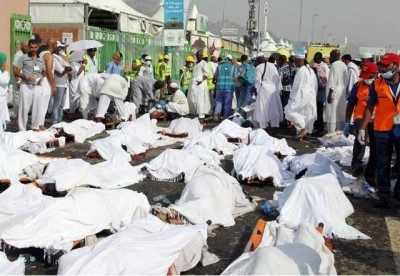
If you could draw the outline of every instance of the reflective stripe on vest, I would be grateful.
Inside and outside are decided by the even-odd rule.
[[[213,90],[215,88],[215,84],[213,83],[214,73],[214,68],[212,64],[211,63],[207,63],[207,64],[209,68],[210,74],[208,76],[207,81],[207,85],[209,90]]]
[[[354,120],[363,118],[364,111],[367,104],[368,97],[369,93],[369,86],[362,80],[357,83],[358,87],[356,95],[357,99],[357,102],[354,108]]]
[[[170,76],[171,76],[171,71],[169,66],[168,63],[164,62],[163,63],[164,67],[163,76],[165,80],[165,77]]]
[[[397,107],[395,105],[391,91],[388,85],[383,78],[379,78],[374,81],[375,89],[377,94],[378,100],[375,109],[374,129],[377,131],[390,131],[393,127],[395,114],[400,113],[400,101],[397,102]],[[394,90],[393,93],[397,93]]]

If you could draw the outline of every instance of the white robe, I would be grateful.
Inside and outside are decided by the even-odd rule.
[[[257,90],[257,97],[255,105],[254,116],[254,120],[259,123],[261,128],[266,128],[269,124],[273,127],[279,127],[279,123],[283,120],[283,113],[281,101],[280,96],[280,90],[281,84],[279,75],[276,67],[271,63],[267,62],[259,65],[256,68],[256,79],[255,86]],[[263,79],[261,79],[263,74],[265,65],[267,66],[266,69],[265,74]]]
[[[328,98],[330,88],[334,91],[332,95],[333,99],[332,103],[327,103],[326,108],[326,122],[332,124],[342,123],[345,121],[346,105],[347,107],[346,99],[346,95],[348,80],[348,73],[347,66],[341,61],[337,61],[332,64],[330,69],[326,93]]]
[[[195,65],[192,75],[192,78],[190,83],[188,95],[188,99],[190,114],[197,115],[201,118],[210,113],[212,109],[211,102],[211,96],[209,92],[207,84],[207,80],[203,80],[203,76],[208,77],[209,73],[209,67],[206,62],[202,60],[201,62]],[[202,83],[198,85],[196,81],[202,81]]]
[[[313,129],[313,124],[317,117],[316,102],[316,97],[318,86],[316,77],[314,71],[307,66],[302,66],[296,73],[289,101],[285,109],[286,120],[290,121],[295,127],[298,132],[302,129],[307,128],[309,133],[311,133]]]
[[[0,69],[0,132],[4,131],[6,128],[6,123],[10,122],[10,118],[8,108],[7,102],[8,92],[8,84],[10,80],[10,75],[8,71],[3,72],[2,73]]]
[[[348,69],[348,75],[349,77],[348,88],[347,92],[350,93],[355,83],[357,83],[359,80],[360,71],[356,64],[355,64],[352,62],[351,62],[347,65]]]
[[[185,95],[181,90],[177,90],[174,94],[174,95],[171,102],[167,103],[166,108],[167,112],[177,113],[178,114],[182,116],[188,115],[189,113],[189,106],[188,101]]]

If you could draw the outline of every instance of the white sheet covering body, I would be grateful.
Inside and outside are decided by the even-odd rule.
[[[234,217],[246,213],[255,209],[256,205],[250,202],[245,196],[239,183],[231,176],[224,172],[218,172],[212,168],[200,167],[195,176],[187,183],[181,195],[180,199],[175,202],[176,203],[168,207],[175,210],[187,218],[192,224],[199,224],[206,223],[209,219],[215,225],[221,225],[225,227],[234,226]]]
[[[105,125],[101,123],[96,123],[96,122],[83,119],[79,119],[69,123],[63,122],[54,125],[50,128],[63,129],[65,133],[72,135],[74,135],[75,142],[78,143],[82,143],[88,138],[100,133],[105,130]]]
[[[255,87],[257,90],[257,97],[255,105],[254,116],[254,120],[259,123],[261,128],[267,128],[269,123],[271,127],[279,127],[279,123],[283,120],[283,111],[280,96],[281,84],[278,72],[276,66],[271,63],[267,62],[261,64],[256,67],[256,78]],[[262,77],[265,68],[265,73],[263,79]]]
[[[255,251],[247,252],[243,254],[225,269],[222,275],[336,275],[336,270],[334,266],[334,255],[325,246],[323,237],[318,233],[314,227],[304,224],[298,226],[292,227],[282,224],[278,224],[275,220],[267,223],[262,239],[261,243]]]
[[[216,127],[212,130],[212,133],[220,133],[224,135],[229,138],[238,138],[245,142],[249,141],[248,140],[248,137],[249,133],[253,130],[250,128],[244,128],[240,126],[234,122],[228,119],[225,119]]]
[[[23,169],[34,164],[39,162],[39,158],[34,155],[20,150],[8,145],[0,144],[0,179],[8,179],[12,178],[17,177],[23,172]]]
[[[279,196],[278,199],[280,216],[278,217],[278,221],[283,224],[296,225],[304,223],[317,226],[320,222],[324,223],[323,235],[331,238],[336,237],[347,239],[368,239],[370,238],[356,229],[346,224],[345,219],[354,212],[354,208],[343,192],[337,178],[331,173],[321,175],[312,177],[305,177],[297,180],[295,184],[286,188]]]
[[[292,172],[296,175],[306,169],[305,176],[317,176],[325,174],[330,173],[336,176],[339,182],[343,186],[348,185],[352,183],[352,178],[345,175],[340,167],[335,162],[319,153],[314,153],[310,154],[305,154],[300,156],[292,157],[286,157],[284,160],[284,164],[286,164],[290,170]]]
[[[170,133],[175,134],[179,134],[188,133],[188,136],[192,136],[201,132],[202,132],[203,126],[199,122],[198,118],[191,119],[182,117],[183,118],[176,119],[172,121],[171,122],[168,128],[167,132]]]
[[[137,183],[145,177],[140,172],[140,168],[131,166],[128,162],[119,163],[115,163],[108,161],[92,165],[80,159],[61,159],[50,162],[43,176],[36,181],[40,184],[55,183],[57,191],[65,191],[83,185],[89,185],[105,189],[115,189],[125,187]]]
[[[206,246],[207,232],[207,224],[197,225],[182,226],[166,224],[155,217],[150,215],[146,218],[138,220],[127,226],[116,234],[112,235],[92,246],[89,246],[75,250],[61,257],[59,264],[58,274],[65,275],[166,275],[169,269],[177,259],[186,246],[200,234],[203,246]],[[188,265],[185,269],[186,271],[198,263],[201,252],[197,252],[187,257]]]
[[[0,275],[25,275],[25,262],[24,258],[18,258],[17,260],[13,261],[9,261],[5,253],[4,252],[0,252]]]
[[[265,130],[261,129],[258,129],[251,132],[250,131],[249,138],[249,144],[252,145],[261,145],[268,148],[272,153],[279,153],[285,156],[291,156],[296,154],[296,151],[292,148],[288,146],[286,139],[282,138],[283,139],[278,139],[269,135]]]
[[[306,65],[301,67],[297,70],[293,84],[292,90],[290,94],[290,98],[284,110],[286,118],[289,121],[293,124],[298,132],[303,129],[306,128],[310,134],[313,130],[313,124],[317,117],[316,98],[318,86],[316,77],[314,71]]]
[[[56,139],[55,138],[54,131],[40,131],[40,132],[29,130],[30,131],[8,132],[0,132],[0,144],[6,144],[11,146],[15,148],[21,148],[28,142],[33,142],[31,143],[40,142],[44,142]]]
[[[229,143],[227,139],[223,134],[219,133],[214,133],[210,132],[206,131],[208,132],[203,132],[188,138],[184,142],[184,148],[193,146],[198,145],[208,149],[213,150],[222,151],[222,152],[224,156],[228,155],[232,155],[234,150],[238,147],[237,146],[230,143]]]
[[[36,247],[41,248],[64,248],[72,245],[72,241],[80,240],[90,235],[95,234],[105,229],[115,229],[117,230],[130,223],[137,215],[142,216],[142,211],[149,212],[150,206],[145,195],[129,190],[124,189],[116,190],[105,190],[85,188],[74,188],[65,198],[52,198],[42,201],[40,206],[35,214],[27,218],[21,223],[17,224],[3,232],[0,237],[8,244],[18,248]]]
[[[234,168],[236,172],[238,179],[246,179],[250,178],[255,179],[264,180],[270,177],[273,177],[273,182],[276,187],[282,187],[283,185],[284,172],[280,161],[267,147],[263,146],[253,145],[245,146],[240,148],[234,152],[233,157]]]

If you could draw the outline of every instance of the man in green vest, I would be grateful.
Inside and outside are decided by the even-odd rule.
[[[130,74],[130,79],[132,80],[137,77],[140,68],[145,62],[145,58],[147,55],[148,54],[143,54],[140,59],[134,59],[132,62],[132,70]]]
[[[171,81],[171,72],[170,68],[168,64],[169,60],[169,54],[163,55],[160,54],[159,57],[157,64],[155,65],[154,74],[156,80],[158,80],[165,81],[169,86],[169,84]]]
[[[189,88],[190,80],[192,76],[192,72],[194,63],[195,62],[193,56],[187,56],[186,60],[185,68],[184,66],[181,70],[180,68],[180,85],[182,89],[181,90],[187,95]]]

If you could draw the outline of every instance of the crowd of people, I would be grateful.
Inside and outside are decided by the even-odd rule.
[[[348,54],[341,56],[339,50],[333,50],[328,58],[319,52],[315,53],[312,64],[308,64],[304,53],[288,57],[281,55],[275,60],[272,56],[268,59],[261,53],[249,58],[246,54],[235,60],[230,54],[223,57],[209,56],[207,50],[186,57],[184,67],[180,69],[178,80],[173,80],[170,65],[170,54],[160,54],[154,65],[151,56],[145,54],[132,62],[131,68],[122,67],[123,54],[115,53],[103,72],[99,73],[99,63],[96,57],[97,48],[67,53],[66,45],[50,38],[43,46],[33,39],[23,42],[13,61],[14,86],[13,101],[14,114],[17,119],[19,130],[27,130],[29,112],[31,116],[30,129],[37,131],[45,130],[45,119],[48,112],[53,124],[62,122],[64,111],[68,110],[68,119],[75,119],[81,116],[85,119],[93,119],[97,122],[110,122],[107,117],[123,121],[134,120],[138,114],[150,113],[151,117],[173,119],[189,115],[197,116],[201,124],[205,125],[206,117],[210,115],[215,122],[229,117],[236,112],[249,119],[254,126],[267,130],[278,127],[295,128],[296,138],[301,140],[312,134],[319,136],[343,129],[345,135],[349,136],[352,124],[357,138],[354,144],[352,171],[357,176],[363,173],[362,159],[365,151],[365,140],[369,141],[371,155],[365,174],[370,185],[379,187],[381,206],[387,206],[390,183],[390,163],[394,144],[398,156],[400,150],[399,139],[400,111],[398,101],[400,87],[398,70],[400,59],[396,54],[388,53],[377,64],[373,63],[372,55],[365,55],[361,61],[356,61]],[[11,71],[7,66],[5,54],[0,53],[0,131],[4,131],[10,119],[7,103],[7,94]],[[395,197],[400,199],[400,194],[396,185]],[[117,113],[114,118],[108,113]],[[377,184],[375,179],[375,165]]]

